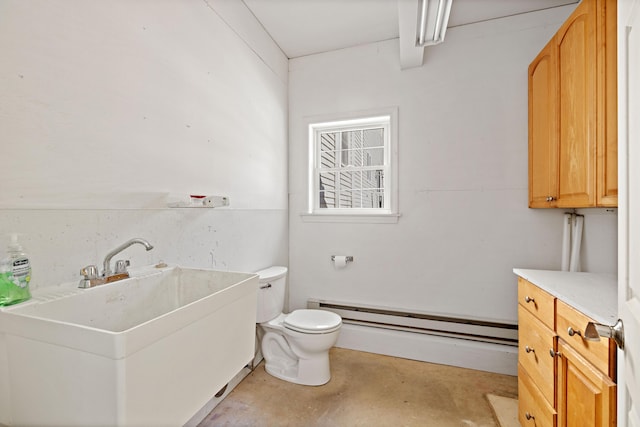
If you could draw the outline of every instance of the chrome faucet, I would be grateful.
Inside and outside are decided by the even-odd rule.
[[[127,268],[130,262],[127,260],[117,260],[114,273],[112,271],[110,265],[113,257],[134,244],[141,244],[148,251],[154,248],[146,239],[134,238],[124,243],[108,253],[105,257],[103,264],[103,270],[102,274],[98,275],[98,271],[96,265],[90,265],[83,268],[79,273],[84,276],[80,281],[79,288],[88,288],[130,277]]]
[[[131,246],[137,243],[143,245],[147,251],[153,249],[153,246],[147,241],[143,239],[139,238],[134,238],[124,243],[108,253],[105,257],[103,264],[103,271],[102,276],[105,278],[111,276],[111,272],[110,263],[112,258],[119,253]],[[126,273],[126,266],[124,271]]]

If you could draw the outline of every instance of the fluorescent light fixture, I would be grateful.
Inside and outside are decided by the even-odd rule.
[[[420,19],[418,28],[416,46],[425,46],[434,45],[443,42],[445,35],[449,18],[450,11],[453,0],[419,0],[419,17]]]

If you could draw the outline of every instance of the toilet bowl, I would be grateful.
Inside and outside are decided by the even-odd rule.
[[[265,363],[265,371],[275,377],[294,383],[306,385],[321,385],[327,383],[330,379],[329,349],[336,343],[342,323],[341,317],[335,313],[323,310],[309,309],[296,310],[288,314],[282,313],[287,269],[283,267],[271,267],[257,273],[260,277],[260,287],[258,295],[257,321],[264,332],[261,341],[261,348]]]

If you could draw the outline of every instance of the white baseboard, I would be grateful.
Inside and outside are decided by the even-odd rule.
[[[427,362],[517,376],[517,364],[518,348],[514,346],[452,338],[425,334],[343,323],[336,346],[344,348]]]

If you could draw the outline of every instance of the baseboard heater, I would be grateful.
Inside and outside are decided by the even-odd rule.
[[[518,324],[472,319],[403,311],[379,307],[356,305],[312,299],[308,299],[307,308],[321,309],[335,312],[341,316],[344,324],[354,324],[396,330],[484,342],[488,342],[514,346],[518,346]]]

